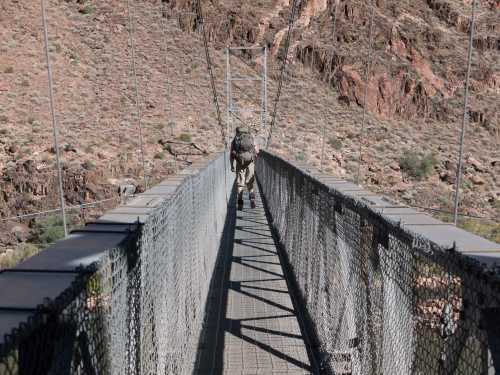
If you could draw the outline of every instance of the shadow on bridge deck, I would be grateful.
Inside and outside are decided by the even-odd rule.
[[[244,211],[236,211],[233,200],[228,216],[227,245],[219,259],[208,300],[206,322],[198,350],[195,374],[307,374],[312,373],[307,347],[289,291],[278,253],[261,199],[258,197],[256,209],[250,209],[246,200]]]

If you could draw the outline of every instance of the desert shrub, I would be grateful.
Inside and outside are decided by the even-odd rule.
[[[192,141],[192,137],[191,134],[187,133],[182,133],[178,136],[178,140],[185,142],[190,142]]]
[[[86,160],[82,165],[83,168],[87,170],[93,170],[97,169],[97,167],[95,163],[91,160]]]
[[[402,171],[413,178],[420,179],[426,178],[432,171],[437,163],[437,161],[434,155],[430,153],[428,154],[423,154],[412,151],[406,151],[400,159],[399,165]]]
[[[6,67],[4,71],[4,73],[9,74],[15,73],[14,72],[14,68],[11,66],[7,67]]]
[[[333,148],[336,150],[340,150],[342,147],[342,143],[339,139],[334,137],[330,137],[328,140],[328,144]]]
[[[78,11],[82,14],[87,15],[92,14],[95,10],[94,6],[90,5],[87,5],[83,7]]]
[[[494,201],[493,204],[493,208],[498,209],[500,209],[500,199],[498,199]]]
[[[35,224],[35,235],[38,242],[43,246],[47,246],[63,238],[64,238],[64,230],[62,218],[59,216],[52,216],[42,219],[38,219]]]
[[[71,61],[71,63],[76,65],[77,64],[80,62],[80,58],[79,57],[76,53],[77,52],[70,51],[68,55],[68,56]],[[104,111],[104,106],[103,109]]]
[[[306,160],[306,156],[304,152],[302,151],[301,151],[296,154],[296,160],[299,161],[304,161]]]
[[[165,155],[163,154],[165,153],[159,152],[155,154],[154,157],[156,159],[164,159]]]

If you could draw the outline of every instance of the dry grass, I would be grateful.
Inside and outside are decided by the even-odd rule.
[[[19,244],[15,249],[11,249],[7,252],[0,254],[0,270],[5,269],[11,268],[15,266],[19,263],[41,251],[41,248],[29,243],[25,243],[23,244]]]

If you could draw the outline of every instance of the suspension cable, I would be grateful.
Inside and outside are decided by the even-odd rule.
[[[145,155],[144,148],[143,136],[142,127],[142,116],[138,83],[137,74],[135,55],[135,51],[134,36],[135,29],[133,19],[133,6],[130,5],[130,0],[127,0],[127,7],[129,27],[129,34],[131,49],[131,57],[133,78],[134,80],[137,118],[139,130],[139,139],[141,154],[141,159],[143,170],[144,175],[144,179],[146,190],[148,187],[148,177],[146,169]]]
[[[202,33],[205,52],[206,58],[207,67],[210,78],[211,88],[212,89],[213,101],[216,108],[217,119],[225,149],[227,149],[228,145],[222,119],[217,90],[216,86],[211,58],[208,43],[205,27],[202,5],[201,4],[201,0],[196,0],[195,6],[199,24],[201,25],[201,29]]]
[[[280,75],[276,97],[274,104],[273,112],[270,126],[269,133],[266,144],[266,148],[268,148],[272,139],[272,135],[274,127],[276,122],[277,112],[279,102],[281,94],[285,71],[288,61],[288,57],[291,35],[293,27],[295,21],[296,13],[298,13],[299,5],[301,4],[301,0],[293,0],[292,6],[289,17],[288,24],[288,29],[286,38],[285,43],[285,51],[283,63],[281,68]]]
[[[367,106],[368,89],[369,83],[369,78],[371,70],[372,60],[373,36],[374,17],[375,11],[375,6],[372,0],[371,1],[371,13],[370,17],[369,38],[369,46],[366,65],[365,76],[365,86],[363,104],[363,112],[361,128],[359,135],[359,150],[357,171],[356,182],[359,186],[360,181],[362,157],[363,147],[364,131],[366,118]]]
[[[58,138],[58,127],[55,109],[55,104],[53,86],[53,78],[51,65],[49,51],[49,45],[48,30],[46,9],[45,4],[45,0],[41,0],[42,19],[44,32],[44,37],[45,55],[47,68],[51,116],[52,116],[53,130],[54,145],[56,153],[56,160],[58,176],[59,189],[60,207],[64,230],[65,237],[67,237],[68,233],[66,217],[64,192],[62,170],[61,166],[59,145]]]

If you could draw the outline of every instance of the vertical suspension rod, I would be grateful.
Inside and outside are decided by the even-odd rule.
[[[232,100],[232,94],[231,85],[232,83],[231,78],[230,53],[230,49],[228,45],[226,48],[226,94],[227,108],[226,141],[226,145],[228,145],[231,134],[231,122]]]
[[[320,171],[323,172],[324,166],[325,153],[326,131],[326,122],[325,120],[323,127],[322,136],[321,154],[320,167]],[[332,34],[332,40],[334,46],[336,41],[336,39],[335,41],[336,35],[336,30],[337,14],[338,0],[334,0],[335,4],[334,9],[333,19]],[[325,119],[326,121],[326,116],[325,115]],[[333,59],[333,55],[332,53],[332,57]]]
[[[64,192],[63,185],[63,180],[60,156],[59,144],[58,140],[59,136],[57,120],[55,110],[55,105],[53,85],[53,77],[50,59],[47,17],[45,2],[45,0],[41,0],[42,19],[44,32],[44,38],[45,56],[47,68],[50,104],[51,116],[52,117],[54,145],[56,152],[56,160],[58,175],[59,193],[61,212],[63,223],[65,237],[67,237],[68,233]]]
[[[139,138],[141,154],[141,160],[143,169],[144,179],[146,190],[148,187],[148,178],[146,168],[145,156],[144,147],[142,127],[142,114],[140,106],[140,99],[135,58],[134,25],[132,10],[133,10],[130,4],[130,0],[127,0],[127,7],[129,26],[129,36],[131,48],[132,72],[134,81],[135,91],[137,119],[138,123],[139,131]]]
[[[470,30],[468,52],[468,57],[466,77],[464,92],[464,107],[460,140],[458,163],[456,181],[454,203],[454,224],[458,225],[459,193],[462,178],[463,162],[464,145],[466,129],[469,119],[468,106],[470,77],[473,48],[473,42],[475,23],[475,12],[477,0],[474,0],[472,6],[472,12],[470,26]]]
[[[267,50],[267,46],[264,46],[263,51],[263,68],[262,97],[262,130],[264,131],[267,125],[267,55],[268,51]]]
[[[373,38],[374,18],[375,10],[375,6],[372,0],[371,1],[371,13],[370,17],[369,38],[369,45],[366,65],[365,76],[365,86],[363,104],[363,109],[362,122],[361,129],[359,135],[359,146],[358,165],[356,179],[356,183],[359,184],[360,183],[362,158],[364,133],[365,124],[366,120],[367,106],[367,98],[368,94],[369,78],[371,71],[372,60]]]
[[[320,172],[323,172],[324,168],[325,151],[325,147],[326,129],[326,119],[325,117],[325,122],[323,126],[322,133],[321,155],[320,166]]]

